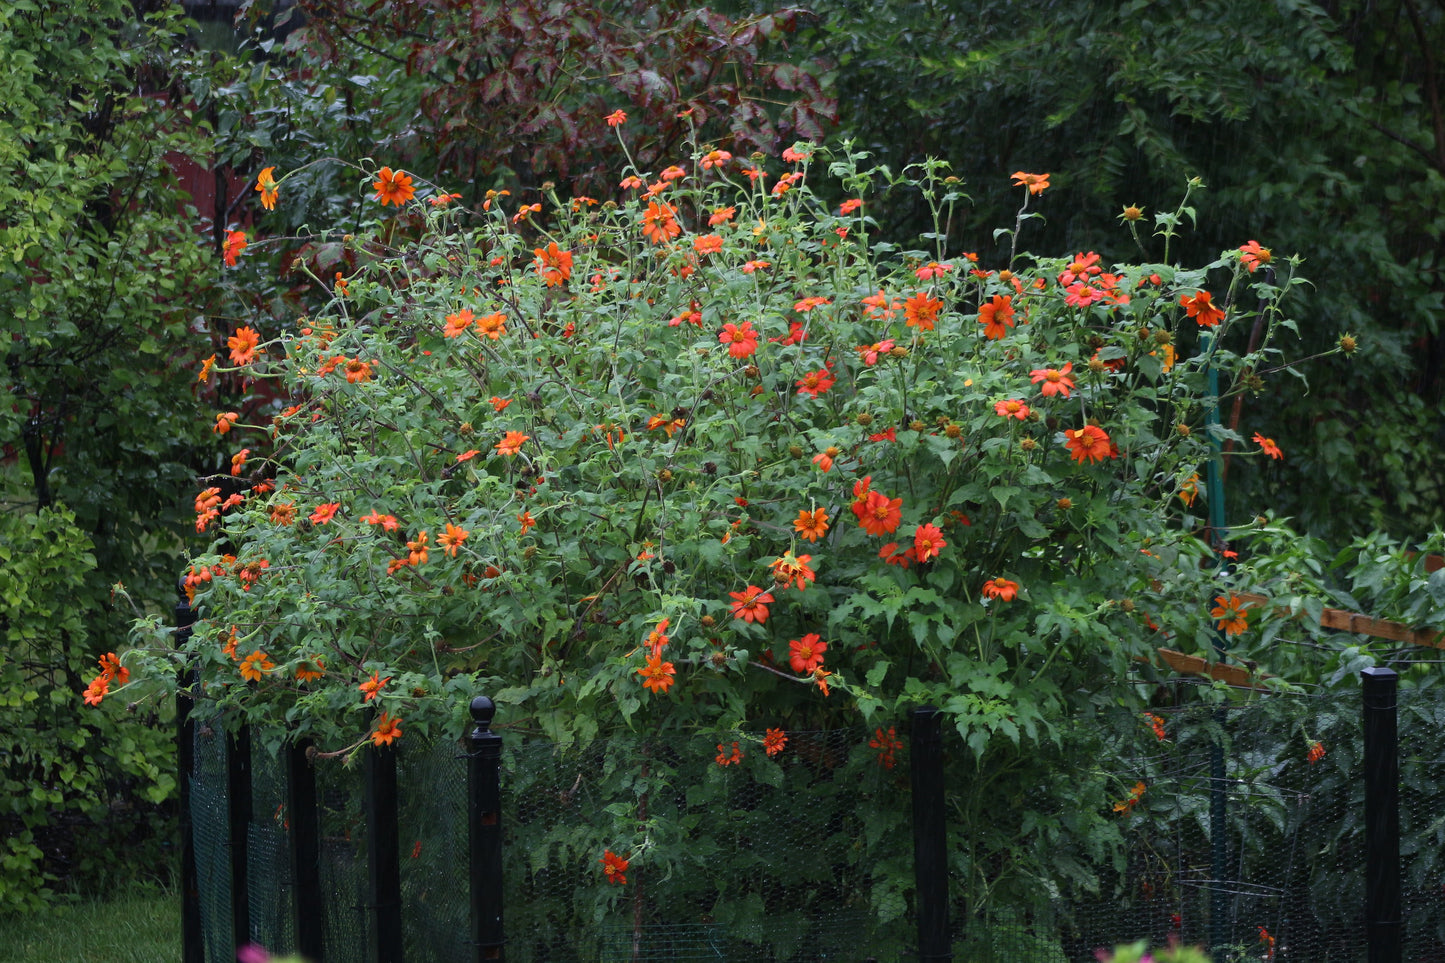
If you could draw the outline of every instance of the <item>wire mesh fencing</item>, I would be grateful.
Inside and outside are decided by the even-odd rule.
[[[1159,707],[1143,715],[1107,711],[1083,720],[1049,783],[1008,787],[953,735],[945,739],[948,889],[954,959],[1019,963],[1094,960],[1096,949],[1139,940],[1212,946],[1216,960],[1364,961],[1367,834],[1359,694],[1346,689],[1305,696],[1259,692],[1214,704]],[[524,963],[680,960],[768,961],[906,959],[917,954],[913,827],[907,732],[849,730],[787,733],[783,746],[763,732],[622,735],[563,746],[506,733],[501,761],[505,956]],[[406,961],[479,960],[469,938],[468,757],[464,741],[407,744],[397,755],[400,908]],[[1445,958],[1445,729],[1445,689],[1426,685],[1402,688],[1399,701],[1402,930],[1406,958]],[[324,961],[374,960],[376,892],[370,879],[362,767],[321,759],[315,765]],[[247,938],[284,951],[297,939],[285,767],[259,745],[251,750],[252,790],[245,844]],[[191,797],[207,956],[213,962],[234,959],[235,930],[224,734],[199,731]]]

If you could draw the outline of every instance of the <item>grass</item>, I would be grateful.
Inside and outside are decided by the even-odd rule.
[[[178,893],[152,885],[131,886],[113,899],[62,903],[33,915],[0,918],[0,963],[56,963],[74,960],[89,963],[163,963],[180,959],[180,902]]]

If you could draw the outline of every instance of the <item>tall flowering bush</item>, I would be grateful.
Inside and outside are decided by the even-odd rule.
[[[1094,253],[1023,254],[1029,220],[1048,205],[1048,175],[1020,172],[979,189],[1018,191],[1011,260],[994,264],[941,244],[968,198],[938,162],[896,176],[856,155],[797,145],[776,161],[703,148],[660,171],[633,171],[608,198],[490,195],[480,210],[461,210],[445,187],[388,167],[365,172],[372,224],[344,237],[351,272],[316,280],[330,293],[304,316],[261,317],[236,326],[205,374],[229,370],[276,382],[280,400],[266,420],[215,412],[213,430],[233,447],[228,466],[196,493],[196,530],[213,540],[185,574],[202,619],[182,655],[200,665],[203,710],[313,739],[329,753],[453,730],[466,697],[483,690],[502,704],[502,719],[565,743],[628,726],[658,734],[737,729],[768,736],[719,746],[716,766],[748,765],[786,751],[787,730],[864,722],[874,735],[868,763],[893,768],[900,714],[917,703],[938,705],[988,777],[964,807],[980,815],[1012,784],[1089,798],[1101,825],[1127,788],[1076,755],[1099,708],[1143,709],[1139,688],[1117,684],[1170,633],[1172,647],[1207,652],[1216,631],[1213,550],[1202,535],[1205,463],[1211,454],[1209,368],[1226,394],[1251,389],[1276,357],[1295,267],[1252,241],[1203,265],[1103,263]],[[914,192],[933,209],[939,229],[910,250],[874,242],[870,209],[893,192]],[[164,625],[143,622],[126,661],[139,678],[173,679],[176,656]],[[256,189],[266,206],[286,203],[286,177],[268,168]],[[1254,354],[1237,353],[1234,327],[1261,317],[1264,334]],[[1154,221],[1166,244],[1191,211],[1184,204]]]

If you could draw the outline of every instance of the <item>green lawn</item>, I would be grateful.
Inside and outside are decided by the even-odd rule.
[[[180,901],[177,893],[152,886],[133,886],[113,900],[65,903],[31,916],[0,918],[0,930],[5,936],[0,942],[0,963],[65,963],[72,960],[88,963],[166,963],[180,959]]]

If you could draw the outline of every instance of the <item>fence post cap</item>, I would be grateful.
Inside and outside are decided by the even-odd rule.
[[[470,712],[472,719],[478,728],[484,731],[488,730],[496,711],[495,703],[488,696],[480,695],[473,698],[470,704]]]
[[[1366,679],[1377,679],[1383,681],[1390,681],[1398,678],[1398,673],[1394,670],[1387,667],[1379,666],[1372,666],[1361,670],[1362,677]]]

